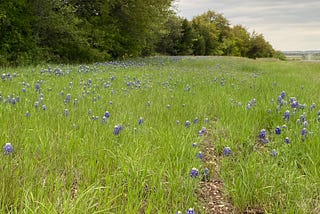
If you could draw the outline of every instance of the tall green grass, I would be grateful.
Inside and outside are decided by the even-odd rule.
[[[152,58],[147,60],[113,64],[102,64],[88,65],[86,69],[82,66],[57,66],[62,75],[42,70],[47,67],[32,67],[12,69],[2,69],[0,73],[10,74],[12,79],[1,80],[0,124],[2,144],[10,142],[14,148],[13,154],[1,155],[0,212],[24,213],[174,213],[179,210],[185,212],[190,207],[194,207],[198,214],[203,212],[201,201],[196,193],[201,177],[191,178],[189,174],[193,166],[202,171],[208,165],[196,157],[201,147],[193,148],[192,143],[200,143],[206,138],[213,144],[218,155],[223,155],[223,148],[229,146],[232,150],[232,156],[222,158],[220,172],[226,187],[226,192],[239,212],[255,207],[270,213],[316,213],[319,209],[319,124],[317,120],[318,105],[314,111],[309,108],[312,103],[319,104],[320,64],[303,62],[268,62],[234,58],[212,57],[186,58]],[[287,93],[286,101],[291,97],[296,97],[300,104],[306,104],[305,109],[297,109],[296,114],[291,116],[286,129],[279,135],[274,134],[275,127],[284,125],[283,115],[286,110],[293,111],[288,103],[278,108],[277,98],[283,90]],[[301,125],[295,122],[304,111],[307,116],[309,134],[305,141],[301,140]],[[264,145],[259,144],[258,136],[261,129],[266,129],[271,143]],[[206,126],[210,135],[199,137],[197,131]],[[114,126],[120,124],[124,127],[118,136],[113,134]],[[6,103],[8,96],[21,98],[16,104]],[[246,109],[247,103],[256,98],[256,106]],[[110,112],[110,117],[103,123],[102,118],[106,110]],[[43,100],[37,109],[33,106],[42,94]],[[275,158],[269,154],[274,148],[278,151]],[[65,102],[67,93],[71,95],[71,102]],[[192,125],[188,128],[183,125],[188,119]],[[283,142],[285,137],[290,137],[290,145]],[[40,92],[35,89],[36,82],[40,82]],[[138,124],[139,117],[144,118],[144,123]],[[65,116],[65,109],[69,110],[69,116]],[[42,105],[46,105],[46,110],[42,110]],[[30,117],[24,116],[28,110]],[[198,123],[192,123],[198,117]],[[89,78],[93,84],[88,84]],[[75,106],[74,99],[78,102]]]

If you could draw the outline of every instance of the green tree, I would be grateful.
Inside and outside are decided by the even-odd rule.
[[[258,58],[269,57],[273,57],[275,51],[274,50],[270,44],[271,43],[267,42],[262,34],[259,34],[255,32],[253,32],[251,36],[249,45],[248,56],[250,58]]]
[[[249,51],[250,39],[250,34],[245,27],[244,27],[240,25],[236,25],[231,28],[231,29],[233,36],[234,42],[233,55],[236,56],[247,57],[248,51]]]
[[[37,50],[33,36],[30,23],[32,18],[32,15],[28,7],[26,0],[14,0],[10,1],[1,1],[0,6],[0,65],[13,65],[26,63],[31,62],[33,58],[37,55]]]

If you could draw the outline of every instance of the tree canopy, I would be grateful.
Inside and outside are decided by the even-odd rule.
[[[255,33],[249,34],[245,27],[238,25],[232,27],[227,19],[221,14],[211,11],[195,17],[190,21],[176,15],[171,6],[174,0],[94,0],[90,1],[82,0],[13,0],[0,2],[0,65],[11,65],[32,64],[44,62],[72,63],[102,61],[132,57],[147,56],[155,54],[176,55],[229,55],[247,57],[272,57],[275,53],[272,47],[264,38],[262,34]]]

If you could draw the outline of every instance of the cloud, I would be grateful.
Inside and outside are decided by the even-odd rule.
[[[252,31],[254,30],[265,35],[266,38],[275,48],[283,50],[295,50],[320,49],[320,43],[317,38],[320,38],[320,15],[319,17],[320,3],[318,0],[310,0],[306,1],[296,0],[245,0],[241,1],[237,0],[223,0],[218,1],[206,0],[199,0],[195,1],[191,0],[177,0],[178,12],[177,14],[190,20],[195,16],[200,15],[208,10],[212,10],[216,12],[221,13],[229,20],[232,25],[240,24]]]

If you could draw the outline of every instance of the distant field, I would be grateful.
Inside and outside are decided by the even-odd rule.
[[[226,198],[230,198],[236,212],[242,213],[249,209],[267,213],[320,213],[320,207],[320,106],[320,63],[295,61],[283,62],[221,57],[157,57],[124,62],[115,62],[73,66],[61,65],[0,69],[0,125],[3,150],[1,156],[0,213],[175,213],[179,211],[185,214],[190,207],[197,213],[205,213],[203,198],[199,197],[199,181],[209,182],[219,177],[224,181]],[[207,146],[213,146],[218,162],[209,162],[206,151]],[[216,172],[216,163],[221,167]]]

